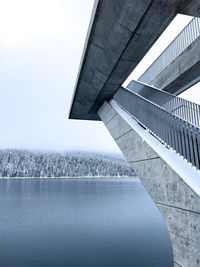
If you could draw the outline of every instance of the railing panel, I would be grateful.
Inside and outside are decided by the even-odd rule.
[[[163,70],[190,45],[200,36],[200,18],[193,18],[191,21],[183,30],[173,41],[149,67],[138,80],[145,83],[149,83]]]
[[[140,123],[145,127],[168,148],[172,148],[198,169],[200,169],[200,129],[180,117],[184,110],[179,113],[178,112],[179,116],[175,115],[157,104],[134,92],[127,88],[121,87],[114,96],[113,98]],[[173,101],[172,107],[182,105],[182,100],[174,98],[169,101]],[[195,108],[191,109],[190,105],[191,112],[197,111]],[[165,107],[169,108],[169,102]],[[188,108],[186,110],[188,113]]]
[[[127,88],[130,89],[133,93],[137,93],[137,94],[162,107],[169,112],[181,118],[194,125],[195,126],[200,128],[200,105],[194,103],[186,100],[164,91],[133,80],[128,86]]]

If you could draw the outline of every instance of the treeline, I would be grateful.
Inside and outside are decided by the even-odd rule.
[[[133,171],[125,160],[125,159],[113,156],[99,154],[87,153],[74,153],[70,152],[66,153],[34,152],[25,150],[11,149],[6,150],[0,150],[0,177],[67,177],[98,176],[103,177],[108,176],[112,177],[119,176],[135,176]]]

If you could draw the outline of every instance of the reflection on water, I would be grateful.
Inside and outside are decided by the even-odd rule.
[[[160,214],[141,184],[137,179],[117,179],[20,179],[0,180],[0,267],[7,267],[48,267],[74,266],[97,267],[127,267],[131,266],[140,267],[172,267],[172,251],[166,227]]]

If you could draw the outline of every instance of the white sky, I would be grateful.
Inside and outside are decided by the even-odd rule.
[[[0,130],[0,148],[20,148],[46,150],[86,150],[110,152],[120,152],[113,140],[104,126],[102,122],[84,121],[74,121],[66,119],[69,110],[82,51],[94,0],[75,0],[71,1],[61,0],[0,0],[0,119],[1,123]],[[187,19],[182,18],[176,22],[172,30],[173,34],[182,28]],[[148,60],[137,68],[134,78],[141,74],[141,69],[147,66],[147,62],[155,58],[155,51]],[[166,45],[166,38],[161,43]],[[168,43],[171,38],[167,37]]]
[[[61,0],[0,0],[0,109],[0,148],[22,148],[48,150],[72,150],[70,149],[115,152],[120,152],[102,122],[75,121],[69,120],[67,118],[84,42],[93,5],[93,0],[81,1],[83,0],[75,0],[71,1]]]

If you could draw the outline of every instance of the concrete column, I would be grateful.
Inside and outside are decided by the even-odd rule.
[[[170,234],[173,250],[175,267],[193,267],[200,266],[200,176],[199,172],[193,167],[178,156],[175,152],[168,149],[162,144],[146,130],[142,127],[126,112],[119,107],[116,102],[112,101],[110,103],[104,102],[98,112],[100,117],[124,155],[135,171],[148,192],[160,210],[164,218]]]

